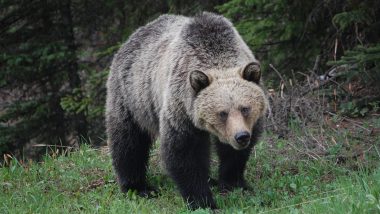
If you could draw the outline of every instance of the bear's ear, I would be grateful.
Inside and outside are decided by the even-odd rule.
[[[203,89],[207,87],[210,83],[209,77],[204,73],[203,72],[198,70],[195,70],[190,73],[190,82],[191,86],[194,90],[197,93],[201,91]]]
[[[261,76],[261,71],[260,64],[257,62],[252,62],[248,64],[244,67],[244,68],[241,75],[242,75],[242,78],[248,81],[250,81],[258,84],[260,80]]]

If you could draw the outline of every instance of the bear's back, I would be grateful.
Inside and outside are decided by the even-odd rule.
[[[146,54],[147,50],[153,51],[147,46],[157,46],[160,41],[163,37],[168,37],[174,25],[182,20],[188,19],[187,17],[172,15],[161,15],[160,17],[144,26],[139,28],[131,35],[126,43],[124,43],[114,57],[113,64],[117,65],[125,65],[129,63],[134,63],[130,60],[138,60],[138,58],[142,52]],[[129,66],[124,69],[129,69]]]
[[[159,18],[136,30],[122,46],[115,55],[112,63],[108,81],[108,99],[107,103],[116,103],[106,105],[121,105],[127,110],[131,112],[135,120],[139,122],[142,127],[155,133],[158,129],[159,113],[162,102],[162,97],[157,95],[156,91],[162,91],[163,84],[157,84],[156,77],[161,75],[154,75],[160,71],[160,67],[168,45],[174,38],[177,33],[181,31],[181,27],[189,18],[181,16],[171,15],[162,15]]]
[[[184,26],[181,33],[181,37],[186,45],[195,52],[200,65],[205,69],[218,69],[223,70],[230,67],[240,66],[250,61],[254,60],[254,56],[233,26],[231,22],[223,16],[208,12],[204,12],[192,18],[190,22]]]

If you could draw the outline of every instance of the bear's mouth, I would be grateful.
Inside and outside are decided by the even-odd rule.
[[[238,142],[233,141],[230,143],[228,144],[230,145],[236,150],[241,150],[245,149],[249,146],[251,142],[246,143],[248,144],[243,145],[236,143]]]

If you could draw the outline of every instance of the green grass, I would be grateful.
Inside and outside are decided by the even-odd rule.
[[[236,190],[226,195],[220,194],[216,188],[212,188],[219,208],[216,213],[380,213],[380,162],[379,143],[375,144],[374,156],[365,158],[371,158],[371,169],[365,165],[366,161],[356,160],[351,160],[351,165],[356,165],[357,169],[353,170],[345,165],[339,165],[328,158],[316,160],[309,158],[293,158],[299,152],[292,147],[288,147],[286,141],[278,141],[273,149],[273,144],[263,142],[258,145],[249,162],[246,177],[249,183],[253,188],[253,192],[244,192]],[[139,213],[189,213],[173,183],[160,169],[157,163],[158,158],[153,151],[149,172],[149,181],[160,188],[160,196],[152,199],[140,198],[133,194],[123,195],[115,182],[109,156],[103,152],[84,145],[79,151],[69,152],[62,156],[46,156],[42,162],[22,164],[13,158],[9,166],[0,168],[0,213]],[[215,177],[216,161],[212,161],[212,173]],[[210,210],[197,210],[193,213],[210,213]]]

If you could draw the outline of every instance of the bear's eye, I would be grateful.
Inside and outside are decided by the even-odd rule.
[[[228,112],[226,111],[221,111],[220,113],[219,111],[219,116],[222,121],[226,121],[228,117]]]
[[[250,113],[251,110],[250,107],[241,107],[240,110],[242,114],[244,117],[248,117]]]

